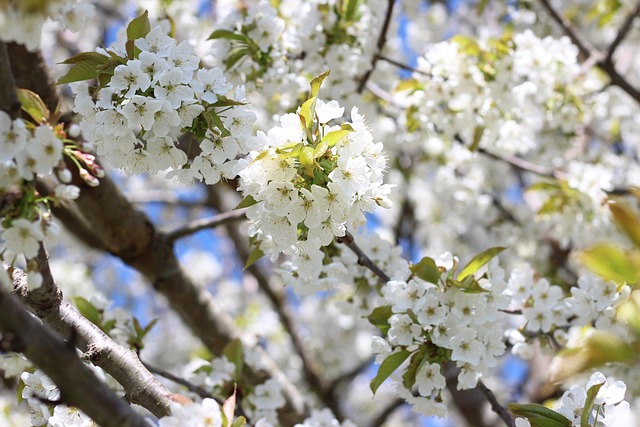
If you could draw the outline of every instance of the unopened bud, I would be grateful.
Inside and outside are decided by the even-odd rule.
[[[88,171],[84,169],[80,169],[79,172],[81,178],[88,186],[93,187],[97,187],[99,184],[99,180],[88,172]]]
[[[69,169],[65,168],[58,168],[57,173],[58,178],[62,183],[67,184],[71,182],[72,176],[72,175]]]
[[[72,124],[68,129],[68,131],[67,132],[69,137],[74,138],[78,138],[80,135],[81,129],[80,131],[80,126],[76,124]]]

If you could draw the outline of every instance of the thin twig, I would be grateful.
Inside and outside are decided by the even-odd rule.
[[[337,237],[336,240],[339,243],[345,244],[357,257],[357,263],[363,267],[367,268],[375,274],[385,283],[392,279],[378,267],[364,252],[355,242],[353,235],[347,231],[344,237]]]
[[[622,25],[619,29],[614,40],[609,46],[606,52],[605,62],[612,62],[615,51],[626,36],[631,28],[633,22],[638,15],[640,15],[640,0],[636,5],[635,9],[630,12]]]
[[[376,53],[372,57],[370,69],[362,76],[359,82],[357,92],[362,93],[365,87],[368,80],[375,69],[387,39],[387,34],[390,24],[393,13],[393,9],[395,4],[395,0],[388,0],[386,12],[382,29],[377,42],[377,49]]]
[[[196,394],[202,398],[211,398],[222,404],[222,400],[212,395],[203,388],[192,383],[167,371],[161,369],[153,366],[146,362],[142,362],[145,367],[151,372],[157,375],[167,379],[177,384],[181,385],[185,387],[190,391]]]
[[[540,176],[556,179],[566,179],[566,174],[561,171],[541,166],[515,156],[507,154],[498,155],[481,148],[477,151],[493,159],[505,162],[521,170],[533,173]]]
[[[433,76],[431,73],[418,69],[396,60],[383,55],[379,55],[379,59],[387,62],[399,68],[409,71],[413,73],[420,74],[429,77]]]
[[[487,400],[490,404],[492,409],[505,423],[509,427],[515,427],[514,421],[509,412],[498,402],[496,397],[492,391],[480,380],[478,382],[478,387]]]
[[[167,240],[172,243],[179,239],[196,233],[202,230],[215,228],[219,226],[246,219],[246,214],[247,208],[241,208],[243,209],[234,210],[222,213],[210,218],[198,219],[183,226],[166,233]]]

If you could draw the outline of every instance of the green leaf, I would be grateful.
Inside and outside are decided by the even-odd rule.
[[[485,127],[481,126],[476,126],[474,130],[473,139],[471,146],[470,145],[469,150],[473,152],[477,150],[480,144],[483,134],[485,130]]]
[[[433,284],[437,284],[440,277],[440,271],[435,262],[432,258],[428,257],[424,257],[416,264],[411,266],[410,269],[413,274],[421,279]]]
[[[60,63],[63,64],[75,64],[85,62],[96,65],[97,66],[106,64],[109,59],[109,57],[99,53],[95,52],[82,52]]]
[[[383,334],[387,334],[386,333],[390,327],[389,323],[389,319],[393,314],[391,305],[387,305],[381,306],[375,308],[367,317],[370,323],[380,329]]]
[[[210,106],[217,107],[239,106],[247,105],[247,102],[237,101],[226,97],[221,95],[217,95],[218,100]]]
[[[324,139],[315,147],[313,156],[314,160],[316,160],[320,158],[325,154],[329,147],[329,143],[325,140]]]
[[[151,29],[147,9],[143,13],[143,14],[133,19],[129,24],[126,31],[127,36],[127,40],[131,41],[135,41],[136,39],[143,38],[149,33]]]
[[[323,141],[326,141],[328,143],[329,147],[333,147],[334,146],[339,142],[343,140],[348,134],[352,133],[352,131],[343,129],[334,131],[328,133],[324,136]]]
[[[69,71],[56,82],[57,85],[79,81],[90,80],[96,78],[98,74],[98,69],[97,71],[96,66],[89,62],[85,61],[77,63],[70,68]]]
[[[640,246],[640,220],[637,215],[633,212],[629,206],[623,203],[610,202],[608,206],[616,222],[632,241],[636,246]]]
[[[492,259],[506,249],[508,247],[492,247],[478,254],[471,259],[458,275],[457,280],[462,281],[466,277],[473,274],[486,264]]]
[[[73,298],[74,302],[80,313],[84,317],[95,325],[100,327],[101,319],[101,314],[99,310],[90,302],[86,299],[82,297],[77,296]]]
[[[141,51],[140,49],[135,46],[135,40],[145,37],[150,31],[150,23],[148,17],[148,11],[145,10],[143,14],[131,21],[128,26],[126,31],[127,35],[127,40],[125,43],[125,49],[129,59],[134,59],[138,57]]]
[[[407,390],[411,390],[414,385],[416,381],[417,373],[423,364],[424,363],[429,361],[427,346],[421,346],[411,357],[409,364],[406,371],[402,376],[403,384]]]
[[[247,423],[246,419],[244,416],[240,416],[233,422],[232,427],[244,427]]]
[[[254,205],[258,203],[251,195],[247,195],[234,209],[235,210],[240,209]]]
[[[38,94],[26,89],[18,89],[18,98],[21,104],[21,109],[27,113],[37,123],[43,123],[48,121],[50,116],[50,112]]]
[[[467,293],[475,293],[488,292],[488,290],[481,287],[477,279],[473,275],[469,275],[462,280],[454,280],[449,277],[446,281],[447,285],[453,287],[457,288]]]
[[[370,386],[371,390],[374,395],[379,387],[406,359],[410,356],[411,352],[407,350],[403,350],[392,354],[385,359],[381,364],[378,370],[376,377],[371,381]]]
[[[223,354],[229,361],[235,365],[236,369],[236,379],[241,378],[244,365],[244,352],[242,342],[238,339],[234,339],[226,345],[223,350]]]
[[[599,384],[596,384],[589,388],[587,392],[587,396],[580,421],[580,427],[590,427],[589,419],[593,408],[595,399],[600,389],[603,385],[603,383]]]
[[[300,108],[299,115],[302,116],[301,121],[303,120],[303,126],[307,129],[312,131],[315,119],[315,109],[317,97],[318,94],[323,81],[330,74],[330,69],[324,73],[314,78],[310,83],[310,95],[308,99],[304,102]]]
[[[231,135],[230,131],[226,128],[222,120],[215,112],[211,111],[206,111],[204,117],[209,120],[211,124],[215,126],[221,133],[220,136],[224,138]]]
[[[552,381],[557,382],[563,381],[576,375],[602,366],[609,363],[635,363],[636,359],[636,352],[631,345],[613,334],[597,330],[590,333],[587,338],[574,348],[565,349],[558,353],[554,362],[554,368]]]
[[[640,266],[638,260],[629,255],[632,254],[624,252],[614,245],[610,244],[599,244],[584,251],[579,257],[583,264],[592,271],[607,280],[612,280],[616,282],[626,282],[632,285],[640,281]]]
[[[321,86],[323,82],[330,73],[330,70],[327,70],[327,71],[323,73],[316,77],[310,82],[311,94],[310,98],[316,98],[319,92]]]
[[[249,55],[250,52],[248,48],[241,48],[243,49],[238,49],[233,51],[224,61],[226,70],[229,70],[237,63],[243,58],[248,55]]]
[[[314,153],[315,151],[313,147],[309,146],[303,146],[300,151],[299,158],[300,164],[304,167],[306,171],[309,176],[313,176],[313,171],[315,162],[314,157]]]
[[[571,427],[571,421],[564,416],[540,404],[523,404],[511,403],[509,406],[509,410],[516,416],[525,418],[530,422],[532,427]]]
[[[259,247],[255,247],[249,256],[244,266],[244,269],[246,269],[255,263],[265,255],[263,251]]]
[[[223,39],[241,41],[247,43],[248,41],[247,36],[241,33],[238,33],[223,29],[219,29],[212,32],[208,39]]]

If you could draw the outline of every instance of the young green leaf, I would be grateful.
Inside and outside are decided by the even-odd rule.
[[[135,41],[136,39],[143,38],[149,33],[151,29],[147,9],[143,13],[143,14],[133,19],[129,24],[126,31],[127,36],[127,40],[131,41]]]
[[[77,296],[73,298],[73,299],[76,306],[81,315],[95,325],[99,327],[101,322],[101,314],[99,310],[90,302],[86,299],[82,297]]]
[[[616,282],[626,282],[632,285],[640,281],[640,262],[629,254],[624,252],[615,245],[602,243],[594,246],[582,252],[579,258],[585,266],[598,275],[607,280],[612,280]]]
[[[50,116],[50,112],[38,94],[26,89],[18,89],[18,98],[21,104],[21,109],[27,113],[37,123],[44,123],[48,121]]]
[[[383,334],[387,334],[386,333],[390,327],[389,322],[389,318],[393,315],[392,308],[390,305],[376,307],[367,317],[367,318],[372,325],[377,327],[381,330]]]
[[[461,281],[467,276],[473,274],[486,264],[492,259],[508,247],[492,247],[474,256],[458,275],[457,280]]]
[[[530,423],[532,427],[571,427],[572,425],[571,421],[564,416],[540,404],[523,404],[511,403],[509,406],[509,410],[516,416],[526,418]]]
[[[259,247],[255,247],[249,256],[244,266],[244,269],[246,269],[255,263],[265,255],[263,251]]]
[[[56,83],[57,85],[79,81],[90,80],[96,78],[98,75],[98,71],[95,65],[90,62],[86,61],[82,61],[75,64],[70,68],[68,72],[59,79]]]
[[[413,274],[421,279],[426,281],[430,283],[437,284],[440,277],[440,272],[435,262],[432,258],[428,257],[424,257],[416,264],[411,266],[410,269]]]
[[[633,212],[629,206],[623,203],[611,202],[608,206],[616,222],[636,246],[640,246],[640,218]]]
[[[234,209],[235,210],[240,209],[254,205],[258,203],[251,195],[247,195]]]
[[[236,33],[228,30],[221,29],[213,31],[208,39],[223,39],[241,41],[247,43],[248,41],[247,36],[241,33]]]
[[[223,350],[223,354],[229,361],[235,365],[236,369],[236,378],[241,378],[242,371],[244,367],[244,352],[242,343],[239,339],[235,339],[228,343]]]
[[[374,395],[379,387],[406,359],[410,356],[411,352],[407,350],[403,350],[392,354],[385,359],[381,364],[378,370],[376,377],[371,381],[370,386],[371,390]]]
[[[587,396],[580,421],[580,427],[590,427],[589,419],[593,408],[595,399],[600,389],[603,385],[603,383],[599,384],[596,384],[589,388],[587,392]]]
[[[329,147],[333,147],[334,146],[352,132],[352,131],[351,131],[343,129],[334,131],[328,133],[324,136],[323,141],[326,141],[328,143]]]

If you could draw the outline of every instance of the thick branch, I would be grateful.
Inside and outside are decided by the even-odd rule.
[[[142,416],[134,412],[128,404],[119,398],[103,383],[95,375],[78,357],[74,345],[64,341],[26,311],[18,299],[10,294],[4,285],[0,285],[0,329],[4,346],[22,353],[52,379],[60,389],[62,402],[77,407],[103,427],[143,427],[148,425]],[[5,280],[6,273],[0,272]]]
[[[81,189],[80,197],[75,202],[86,221],[95,232],[96,238],[107,250],[144,275],[157,291],[164,295],[173,309],[179,314],[187,325],[215,355],[219,355],[228,342],[239,338],[257,354],[264,371],[248,373],[244,380],[250,384],[257,384],[269,377],[275,378],[281,383],[287,404],[280,410],[280,425],[287,426],[301,422],[305,417],[305,406],[303,397],[263,349],[257,345],[255,337],[245,336],[235,324],[233,319],[208,291],[195,284],[185,273],[178,261],[171,243],[164,234],[158,232],[145,214],[135,210],[109,178],[101,179],[98,187],[89,187],[76,173],[72,182]],[[22,55],[16,59],[34,63],[29,65],[21,64],[29,75],[24,81],[50,81],[40,56]],[[74,231],[75,223],[63,223],[70,231]],[[51,103],[57,105],[57,100],[53,99]],[[52,96],[57,94],[48,91]]]
[[[357,92],[362,93],[363,92],[367,82],[375,69],[387,39],[387,35],[393,13],[393,9],[395,4],[395,0],[388,0],[386,12],[383,25],[376,45],[377,51],[373,56],[371,61],[371,65],[369,69],[361,78],[358,85]]]
[[[85,358],[102,368],[121,384],[129,401],[141,405],[158,417],[166,415],[170,412],[171,392],[158,381],[142,364],[134,352],[119,345],[95,325],[85,318],[72,306],[62,299],[62,295],[51,274],[45,250],[42,247],[36,260],[43,278],[42,287],[29,291],[26,274],[13,268],[14,289],[25,305],[52,328],[62,336],[68,336],[73,333],[76,337],[74,344],[85,353]]]

